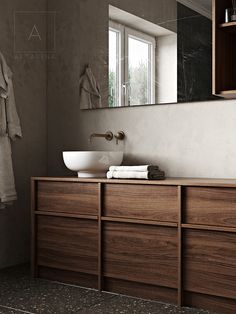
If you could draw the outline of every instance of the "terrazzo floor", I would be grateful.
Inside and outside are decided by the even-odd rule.
[[[100,293],[94,290],[87,289],[58,283],[40,279],[34,279],[30,278],[29,269],[26,265],[0,270],[0,314],[18,314],[22,313],[35,314],[40,313],[47,314],[51,313],[58,314],[76,313],[81,314],[160,314],[211,314],[205,311],[186,308],[180,309],[174,306],[161,303],[142,300],[125,296],[107,293],[104,292]]]

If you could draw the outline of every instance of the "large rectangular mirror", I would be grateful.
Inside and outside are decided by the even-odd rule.
[[[85,46],[89,45],[90,49],[85,63],[90,65],[93,77],[96,82],[101,98],[97,105],[82,103],[82,109],[89,109],[99,107],[117,107],[186,102],[215,100],[220,99],[212,94],[212,15],[211,0],[103,0],[99,1],[99,9],[92,0],[84,0],[81,5],[81,13],[87,17],[87,23],[89,23],[89,16],[96,14],[96,18],[91,19],[97,25],[88,25]]]

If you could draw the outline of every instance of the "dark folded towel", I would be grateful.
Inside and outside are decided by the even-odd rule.
[[[147,171],[150,172],[156,172],[161,171],[158,166],[149,165],[147,168]]]
[[[165,172],[163,171],[158,170],[160,171],[148,171],[148,179],[151,180],[164,180],[165,178]]]

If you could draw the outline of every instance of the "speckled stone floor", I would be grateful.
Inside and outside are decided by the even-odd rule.
[[[29,270],[26,265],[0,270],[0,314],[18,314],[23,313],[34,314],[38,313],[49,314],[53,313],[58,314],[76,313],[81,314],[144,314],[210,314],[209,312],[187,308],[181,309],[174,306],[161,303],[148,301],[129,297],[107,293],[100,293],[96,291],[49,281],[40,279],[30,279]]]

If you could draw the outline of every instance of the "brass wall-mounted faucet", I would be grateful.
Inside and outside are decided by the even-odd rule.
[[[114,136],[112,132],[111,131],[107,131],[107,132],[103,134],[104,133],[92,133],[90,136],[90,142],[92,142],[92,139],[96,137],[100,138],[104,138],[108,141],[111,141],[112,140]]]
[[[108,141],[112,141],[115,136],[116,142],[117,145],[119,143],[117,142],[124,140],[125,136],[125,133],[122,131],[117,132],[115,135],[110,131],[105,132],[107,133],[92,133],[90,136],[90,143],[91,143],[93,138],[97,137],[98,138],[104,138]]]

